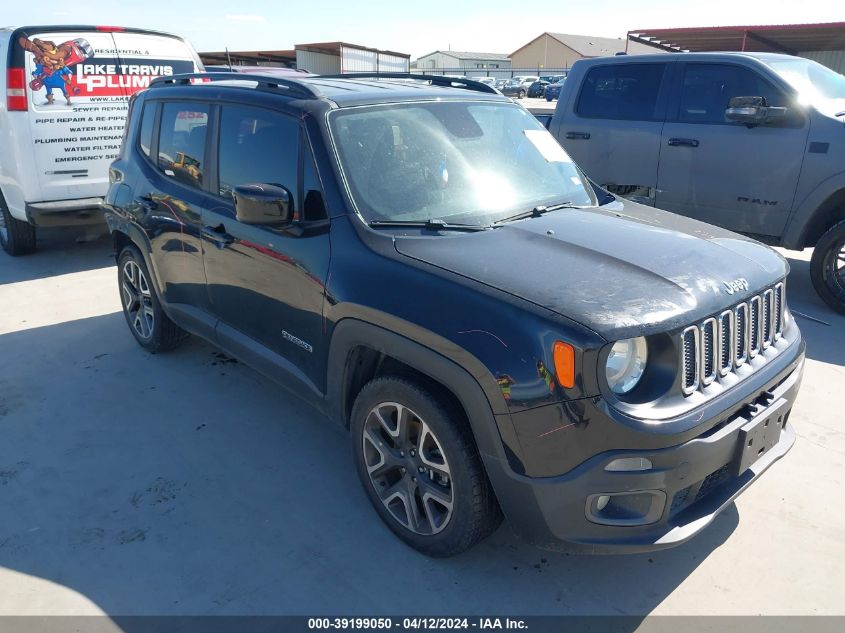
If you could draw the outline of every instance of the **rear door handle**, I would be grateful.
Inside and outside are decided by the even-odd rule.
[[[671,138],[667,141],[669,146],[681,146],[698,147],[700,143],[698,139],[682,138]]]
[[[218,248],[222,248],[230,244],[235,241],[235,237],[227,233],[224,224],[222,223],[214,227],[204,226],[201,230],[202,236],[215,244]]]
[[[565,133],[565,139],[578,139],[589,140],[591,137],[590,133],[586,132],[577,132],[571,131]]]

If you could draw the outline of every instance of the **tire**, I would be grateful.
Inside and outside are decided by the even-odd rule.
[[[547,102],[551,102],[553,99],[552,97],[547,95],[545,98]]]
[[[521,99],[525,98],[526,94],[524,90],[520,90],[518,94],[518,98]]]
[[[121,252],[118,258],[118,287],[124,315],[131,332],[140,345],[151,353],[163,352],[173,349],[183,342],[189,335],[169,319],[163,310],[142,255],[135,246],[126,246]]]
[[[427,386],[404,378],[390,376],[375,379],[363,387],[356,399],[352,412],[350,428],[355,466],[368,497],[379,516],[400,539],[423,554],[433,557],[450,557],[468,549],[492,533],[501,521],[501,513],[483,467],[470,430],[455,407]]]
[[[2,194],[0,194],[0,245],[9,255],[16,256],[30,254],[36,251],[36,228],[27,222],[12,218]]]
[[[845,314],[845,219],[836,224],[824,233],[818,241],[813,252],[810,269],[812,283],[819,296],[835,311]]]

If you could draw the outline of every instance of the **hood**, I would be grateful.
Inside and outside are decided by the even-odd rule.
[[[677,328],[728,308],[758,290],[783,278],[789,270],[785,259],[769,247],[744,237],[692,219],[629,202],[618,201],[602,207],[585,209],[562,209],[537,218],[516,221],[488,231],[435,237],[397,236],[395,246],[399,253],[499,289],[567,317],[595,331],[608,341]],[[748,290],[733,290],[728,284],[742,278],[748,283]]]

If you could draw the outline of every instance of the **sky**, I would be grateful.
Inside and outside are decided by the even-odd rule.
[[[414,58],[439,49],[446,50],[510,53],[545,31],[624,38],[628,30],[671,27],[830,22],[845,18],[837,0],[774,0],[758,1],[714,0],[703,2],[652,0],[625,2],[617,0],[584,0],[522,3],[515,0],[459,0],[451,3],[392,0],[353,2],[346,0],[313,0],[306,2],[243,0],[88,0],[30,3],[4,0],[0,18],[4,26],[52,24],[104,24],[156,29],[176,33],[189,39],[198,51],[291,49],[297,43],[341,41],[410,54]]]

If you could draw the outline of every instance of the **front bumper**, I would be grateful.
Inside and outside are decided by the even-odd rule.
[[[701,531],[772,464],[786,454],[795,442],[795,433],[788,421],[802,378],[804,357],[803,348],[798,358],[759,391],[752,404],[745,406],[718,425],[702,424],[707,431],[682,443],[664,448],[608,451],[596,455],[566,474],[555,477],[530,477],[516,474],[504,464],[488,469],[502,508],[517,534],[540,547],[597,553],[623,553],[658,550],[681,544]],[[610,524],[596,511],[598,498],[616,493],[635,493],[650,500],[650,505],[636,520],[624,519]],[[756,421],[760,430],[767,423],[782,428],[778,440],[766,446],[759,456],[742,449],[749,437],[748,430]],[[623,458],[644,458],[651,462],[651,469],[638,471],[608,471],[604,469],[610,462]]]

